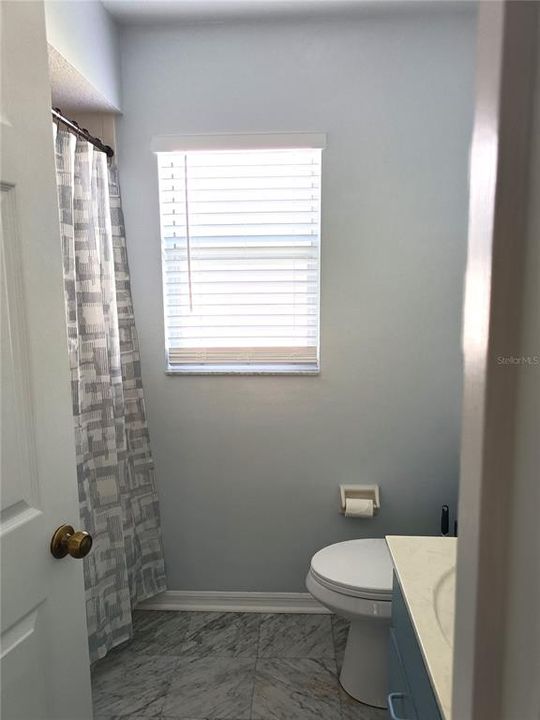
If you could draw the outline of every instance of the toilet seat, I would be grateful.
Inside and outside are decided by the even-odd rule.
[[[393,568],[388,549],[384,539],[358,539],[334,544],[324,548],[315,554],[312,559],[310,571],[313,577],[322,585],[328,589],[341,594],[369,600],[384,601],[391,601]]]

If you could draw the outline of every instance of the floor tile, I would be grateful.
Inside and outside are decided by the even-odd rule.
[[[334,658],[335,654],[332,635],[331,615],[271,614],[262,616],[259,635],[258,657],[263,658]]]
[[[160,628],[163,623],[167,622],[175,613],[170,611],[142,610],[134,610],[132,614],[132,619],[134,632],[143,633],[146,631],[156,630]]]
[[[155,714],[152,713],[143,715],[139,714],[119,715],[112,716],[94,715],[92,720],[162,720],[162,716],[161,713]]]
[[[359,702],[355,700],[342,689],[340,689],[340,694],[342,713],[342,720],[388,720],[388,711],[385,709],[376,708]]]
[[[341,711],[335,661],[331,659],[297,658],[257,659],[252,714],[253,720],[341,720]]]
[[[182,657],[203,656],[208,655],[214,657],[248,657],[255,658],[257,654],[259,627],[261,616],[257,614],[241,613],[193,612],[184,614],[189,615],[189,623],[184,637],[179,645],[177,654]]]
[[[96,668],[100,668],[106,665],[106,663],[112,663],[114,659],[120,663],[124,662],[127,658],[127,657],[132,655],[130,648],[130,640],[114,647],[108,651],[105,657],[95,662],[91,667],[92,674]]]
[[[179,652],[179,646],[184,639],[189,626],[191,613],[170,611],[134,611],[134,635],[132,640],[124,646],[127,650],[148,655],[164,655],[177,656]]]
[[[170,686],[163,708],[163,716],[177,720],[181,718],[201,720],[221,719],[248,720],[250,716],[254,682],[255,658],[233,658],[197,657],[197,658],[180,658],[174,679]]]
[[[332,630],[336,661],[338,670],[340,672],[342,666],[345,648],[349,630],[350,622],[344,618],[333,615],[332,618]]]
[[[159,715],[177,663],[177,659],[165,657],[155,657],[130,653],[122,655],[117,653],[109,656],[95,664],[92,670],[93,702],[96,716],[112,717],[130,715],[148,717],[154,717]]]

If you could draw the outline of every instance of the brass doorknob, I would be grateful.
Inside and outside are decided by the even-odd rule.
[[[72,557],[78,559],[84,558],[90,552],[93,541],[89,533],[82,531],[75,532],[72,526],[65,524],[57,529],[52,537],[50,547],[51,552],[54,557],[60,559],[69,554]]]

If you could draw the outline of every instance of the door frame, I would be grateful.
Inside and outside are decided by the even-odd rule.
[[[518,526],[512,522],[512,513],[518,510],[513,498],[530,492],[530,498],[537,497],[538,473],[520,464],[520,458],[537,444],[538,426],[522,425],[526,410],[522,390],[526,368],[507,359],[526,353],[524,333],[526,318],[537,312],[526,286],[539,280],[528,273],[526,259],[539,239],[528,227],[528,215],[538,202],[532,190],[530,164],[534,135],[532,127],[539,3],[494,0],[479,3],[475,118],[470,167],[470,200],[463,339],[464,381],[453,686],[453,717],[460,720],[526,717],[508,713],[507,701],[511,694],[507,655],[514,630],[510,609],[513,593],[529,593],[529,588],[522,583],[511,589],[517,549],[515,538]],[[526,662],[539,662],[538,649],[530,648]],[[540,568],[540,536],[536,534],[537,548],[532,554]],[[540,377],[529,374],[526,381],[538,385]],[[523,437],[518,438],[515,428],[524,428]]]

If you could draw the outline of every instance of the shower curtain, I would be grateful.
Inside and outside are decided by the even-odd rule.
[[[91,662],[101,658],[114,646],[130,638],[132,634],[132,609],[134,604],[166,589],[160,527],[159,510],[144,402],[137,334],[134,321],[123,219],[116,166],[91,144],[54,124],[57,178],[64,272],[64,283],[77,463],[77,475],[82,527],[93,535],[94,546],[84,561],[87,618]]]

